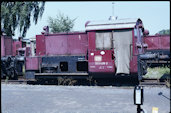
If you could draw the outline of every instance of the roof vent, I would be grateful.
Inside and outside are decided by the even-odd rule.
[[[117,20],[118,17],[116,16],[115,18],[114,13],[114,4],[116,3],[112,2],[112,16],[110,16],[108,20]]]
[[[111,16],[110,15],[109,20],[117,20],[118,17]]]

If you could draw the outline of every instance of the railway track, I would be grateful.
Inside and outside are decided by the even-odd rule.
[[[9,80],[1,79],[1,83],[12,84],[27,84],[32,82],[34,81],[28,81],[21,77],[19,77],[18,80]]]
[[[27,81],[25,80],[1,80],[1,83],[12,84],[27,84]]]
[[[145,86],[149,85],[150,86],[151,85],[153,86],[156,85],[154,86],[158,85],[156,86],[162,85],[166,85],[166,80],[162,79],[164,80],[154,79],[150,79],[144,78],[144,79],[140,81],[140,85],[145,85]]]
[[[163,86],[167,85],[166,80],[153,79],[149,79],[143,78],[145,79],[141,80],[139,84],[143,86]],[[28,81],[22,78],[17,79],[19,80],[2,80],[1,78],[1,83],[12,84],[34,84],[34,81]]]

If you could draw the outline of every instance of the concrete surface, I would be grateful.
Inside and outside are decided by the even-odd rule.
[[[133,102],[133,95],[134,87],[117,87],[107,86],[103,87],[97,86],[61,86],[39,85],[7,84],[1,84],[1,107],[2,113],[136,113],[136,106]],[[161,91],[165,96],[170,98],[170,89],[165,87],[144,87],[144,103],[141,107],[144,109],[145,113],[152,113],[152,107],[158,107],[159,111],[158,113],[169,113],[170,109],[170,100],[162,96],[157,95]]]

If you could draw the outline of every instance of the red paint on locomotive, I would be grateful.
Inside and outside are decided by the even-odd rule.
[[[36,38],[36,54],[37,56],[42,55],[40,56],[46,55],[50,56],[55,55],[85,55],[87,51],[87,36],[85,32],[76,33],[78,32],[74,33],[69,33],[63,34],[59,33],[54,35],[55,34],[41,35],[37,35]]]
[[[39,65],[41,62],[41,57],[35,57],[37,56],[33,57],[26,57],[26,60],[25,65],[26,63],[25,68],[28,70],[33,70],[31,71],[35,70],[39,70]]]
[[[13,56],[16,56],[17,54],[18,49],[21,48],[22,48],[22,42],[20,41],[13,41]]]
[[[5,49],[4,40],[4,36],[1,36],[1,57],[5,56]]]
[[[148,50],[165,50],[163,49],[167,50],[170,50],[170,35],[151,35],[153,36],[148,36],[144,37],[145,44],[146,42],[148,45],[147,51]]]
[[[8,56],[8,55],[12,56],[13,54],[13,41],[12,37],[3,35],[1,37],[1,57],[4,56]]]

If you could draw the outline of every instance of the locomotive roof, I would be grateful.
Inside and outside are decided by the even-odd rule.
[[[86,28],[86,31],[93,30],[98,30],[113,29],[117,29],[130,28],[134,28],[136,24],[136,22],[140,20],[141,22],[141,19],[137,18],[126,18],[124,19],[111,20],[99,21],[91,21],[87,22],[86,26],[85,24]]]

